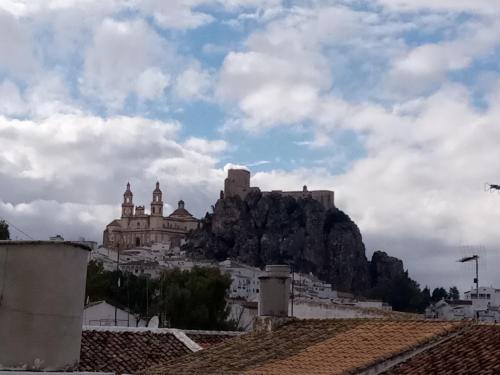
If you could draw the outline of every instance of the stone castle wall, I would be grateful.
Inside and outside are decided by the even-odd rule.
[[[253,190],[259,190],[259,187],[250,187],[250,171],[243,169],[229,169],[227,178],[225,179],[224,190],[224,197],[231,197],[238,196],[243,199],[244,199],[249,192]],[[334,192],[329,190],[317,190],[309,191],[305,185],[302,191],[289,191],[275,190],[267,192],[262,192],[263,195],[274,193],[278,193],[284,196],[289,196],[295,198],[293,199],[305,198],[309,197],[321,203],[326,208],[334,208]]]

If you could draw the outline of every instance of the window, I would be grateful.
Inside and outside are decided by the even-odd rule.
[[[155,207],[153,207],[152,209],[153,215],[155,212]]]
[[[140,246],[140,244],[141,242],[139,237],[136,237],[136,246]]]

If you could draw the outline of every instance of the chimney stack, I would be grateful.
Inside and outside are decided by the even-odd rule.
[[[79,360],[87,262],[90,248],[82,244],[60,241],[0,241],[0,370],[18,370],[67,371],[75,368]]]
[[[259,277],[259,292],[258,315],[254,323],[254,330],[262,330],[271,331],[280,326],[291,319],[288,314],[290,291],[290,269],[288,265],[267,265],[265,269],[265,273]]]

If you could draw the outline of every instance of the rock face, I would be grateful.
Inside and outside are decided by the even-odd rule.
[[[185,246],[188,253],[222,261],[228,257],[260,268],[267,264],[293,264],[297,271],[315,274],[320,279],[332,283],[335,290],[358,292],[363,292],[372,286],[370,266],[365,254],[365,249],[359,229],[353,221],[341,210],[334,208],[325,210],[319,202],[311,199],[295,199],[283,196],[277,193],[263,196],[260,192],[256,191],[248,194],[244,201],[237,197],[219,199],[213,208],[213,213],[207,215],[203,221],[203,227],[191,233]]]
[[[383,285],[388,283],[392,280],[400,276],[404,272],[403,263],[400,259],[390,256],[386,253],[382,251],[375,251],[372,257],[370,264],[370,273],[372,282],[372,286]]]

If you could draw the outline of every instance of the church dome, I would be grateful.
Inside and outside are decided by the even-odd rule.
[[[181,199],[178,203],[178,208],[172,212],[171,217],[175,216],[176,217],[182,217],[180,216],[187,217],[192,217],[192,216],[184,207],[184,201],[182,200]]]

